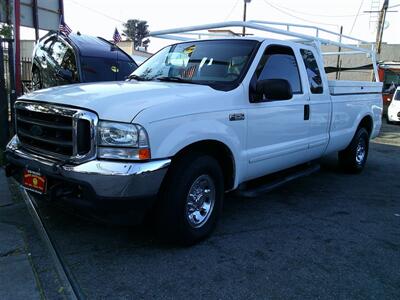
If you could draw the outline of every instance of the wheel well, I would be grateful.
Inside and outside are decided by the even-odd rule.
[[[218,141],[212,140],[204,140],[189,145],[179,151],[172,159],[172,164],[178,160],[186,154],[196,152],[209,155],[215,158],[219,163],[224,176],[224,180],[225,190],[229,190],[233,188],[234,184],[235,174],[235,164],[233,155],[230,149],[223,143]]]
[[[373,126],[373,121],[371,117],[372,116],[366,115],[361,121],[358,127],[359,128],[364,128],[368,131],[369,135],[370,137],[372,132]]]

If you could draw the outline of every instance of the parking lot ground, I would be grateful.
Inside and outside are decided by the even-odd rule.
[[[89,298],[135,299],[140,298],[175,299],[186,298],[256,299],[264,298],[290,298],[307,299],[314,298],[396,299],[400,298],[400,186],[400,126],[384,124],[380,137],[371,144],[367,166],[361,175],[343,174],[338,168],[335,154],[323,160],[321,171],[287,184],[258,198],[247,199],[227,195],[222,218],[214,234],[202,243],[188,248],[181,248],[160,243],[146,227],[127,227],[109,226],[76,217],[52,205],[39,203],[39,211],[81,290]]]

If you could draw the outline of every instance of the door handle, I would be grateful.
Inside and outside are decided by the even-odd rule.
[[[304,106],[304,120],[309,120],[310,118],[310,106],[311,105],[307,104],[305,105]]]

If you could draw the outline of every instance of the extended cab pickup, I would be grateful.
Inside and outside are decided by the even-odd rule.
[[[16,134],[8,144],[6,154],[8,161],[7,173],[17,179],[25,188],[57,201],[66,201],[83,208],[94,208],[108,212],[123,209],[132,213],[132,218],[139,220],[147,212],[153,212],[159,229],[170,237],[190,244],[203,238],[212,231],[221,212],[224,192],[234,190],[241,184],[259,177],[316,160],[327,154],[338,152],[340,162],[347,171],[356,173],[362,170],[367,160],[369,141],[378,135],[381,124],[382,104],[381,95],[382,83],[375,82],[328,81],[319,48],[289,41],[251,37],[247,38],[216,39],[184,42],[165,47],[144,63],[124,82],[77,84],[36,91],[20,98],[15,104]]]

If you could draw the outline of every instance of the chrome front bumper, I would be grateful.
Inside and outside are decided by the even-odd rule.
[[[139,199],[155,197],[159,191],[160,187],[171,161],[170,159],[155,160],[146,162],[125,162],[115,161],[93,160],[77,165],[54,161],[35,154],[21,148],[16,137],[14,137],[7,146],[6,153],[6,158],[9,164],[9,175],[13,175],[18,181],[21,171],[26,168],[40,173],[48,177],[50,180],[59,184],[64,182],[77,186],[81,186],[85,187],[93,193],[96,198],[110,198]]]

